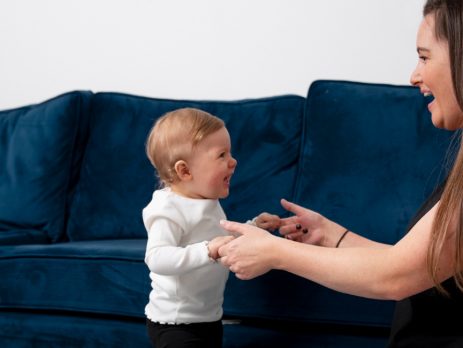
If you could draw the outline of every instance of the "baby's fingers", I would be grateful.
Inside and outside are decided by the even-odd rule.
[[[235,237],[230,235],[231,236],[223,236],[223,238],[221,240],[221,245],[224,245],[228,243],[234,239],[235,239]]]
[[[281,220],[280,219],[279,216],[271,214],[264,212],[259,215],[256,220],[257,223],[270,223]]]

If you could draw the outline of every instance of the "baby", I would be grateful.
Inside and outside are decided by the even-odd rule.
[[[191,108],[183,108],[168,113],[157,120],[149,135],[146,148],[147,156],[157,171],[162,187],[153,193],[152,200],[143,210],[143,220],[148,233],[145,261],[150,271],[152,290],[145,310],[149,337],[155,347],[181,347],[216,348],[222,346],[222,312],[223,294],[229,271],[218,262],[218,249],[233,238],[219,226],[219,221],[227,218],[218,200],[229,196],[230,181],[237,164],[231,153],[231,143],[229,134],[222,120],[206,112]],[[259,227],[259,218],[255,222]]]

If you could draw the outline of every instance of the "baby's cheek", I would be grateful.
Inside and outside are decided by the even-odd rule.
[[[217,186],[221,186],[224,182],[224,176],[220,174],[215,174],[217,175],[213,175],[210,177],[210,181],[211,185]]]

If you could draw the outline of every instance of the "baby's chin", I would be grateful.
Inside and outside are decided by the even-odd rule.
[[[228,197],[229,195],[229,190],[227,190],[227,191],[219,196],[218,199],[224,199]]]
[[[216,195],[202,195],[201,198],[204,199],[214,200],[223,199],[227,198],[229,196],[229,192],[225,193],[223,193]]]

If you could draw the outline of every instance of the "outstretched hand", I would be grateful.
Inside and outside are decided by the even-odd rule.
[[[272,268],[271,257],[271,250],[272,242],[277,238],[268,232],[257,227],[230,221],[221,221],[221,226],[232,234],[240,236],[219,248],[220,261],[224,266],[229,267],[230,271],[234,272],[239,279],[251,279],[267,272]]]
[[[322,215],[291,202],[290,202],[282,198],[281,204],[286,210],[294,214],[293,216],[279,220],[281,224],[279,230],[280,234],[286,238],[292,240],[309,244],[319,245],[323,245],[324,234],[323,231],[323,223],[325,220]]]

